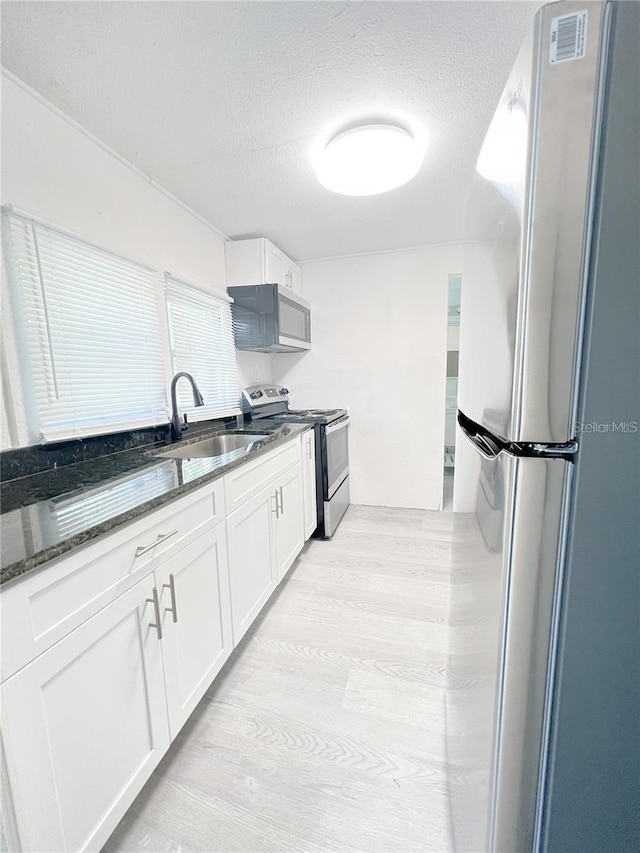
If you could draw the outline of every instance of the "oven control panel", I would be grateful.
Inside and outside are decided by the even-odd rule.
[[[244,411],[257,409],[266,405],[277,403],[288,404],[289,390],[285,387],[281,385],[265,384],[267,385],[254,385],[243,389],[242,394],[242,403]]]

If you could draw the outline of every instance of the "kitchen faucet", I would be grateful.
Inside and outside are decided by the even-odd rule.
[[[177,441],[181,439],[183,431],[188,428],[186,412],[184,416],[184,422],[181,423],[177,409],[176,388],[177,381],[182,377],[188,379],[192,387],[194,406],[199,407],[204,406],[204,400],[191,374],[183,372],[176,373],[171,382],[171,400],[172,408],[171,431],[171,441]]]

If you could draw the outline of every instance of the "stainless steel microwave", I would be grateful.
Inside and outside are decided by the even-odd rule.
[[[227,293],[233,299],[232,312],[235,341],[237,349],[264,352],[291,352],[311,349],[311,329],[310,304],[292,291],[277,284],[259,284],[227,287]]]

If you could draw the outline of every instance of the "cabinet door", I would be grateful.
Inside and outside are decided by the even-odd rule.
[[[238,643],[262,608],[276,585],[275,524],[276,498],[275,486],[258,494],[227,518],[227,533],[232,620],[234,647]]]
[[[221,668],[233,649],[226,534],[225,524],[219,524],[197,538],[155,571],[162,613],[163,639],[163,651],[170,733],[173,740]]]
[[[148,602],[154,586],[153,575],[149,575],[4,683],[2,687],[2,732],[8,775],[21,848],[26,851],[75,851],[100,849],[167,749],[169,741],[161,647],[156,628],[148,624],[155,621],[153,605]]]
[[[276,283],[280,285],[285,285],[285,271],[286,257],[280,250],[268,241],[265,240],[265,274],[264,283]]]
[[[277,536],[276,550],[277,554],[277,580],[281,581],[302,548],[304,543],[303,495],[302,486],[301,465],[296,465],[291,471],[280,479],[278,487],[279,503],[279,511],[276,524]]]
[[[285,269],[285,285],[298,295],[302,295],[301,278],[301,271],[299,267],[289,261]]]
[[[265,282],[264,273],[265,259],[264,242],[263,238],[254,238],[245,240],[225,242],[225,254],[226,282],[227,286],[235,286],[250,285]]]
[[[283,283],[284,287],[290,290],[293,290],[293,270],[290,262],[286,261],[284,265],[283,279]]]
[[[304,521],[304,537],[306,542],[316,528],[317,524],[316,481],[315,450],[315,432],[312,430],[302,435],[302,458]]]
[[[225,517],[224,481],[220,479],[199,488],[88,544],[47,564],[44,570],[27,574],[13,584],[0,587],[1,631],[0,680],[4,681],[69,634],[151,572],[155,566],[182,548],[191,538]]]

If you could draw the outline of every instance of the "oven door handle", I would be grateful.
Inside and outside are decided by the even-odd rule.
[[[350,422],[350,417],[345,417],[347,418],[342,419],[338,422],[332,425],[325,427],[326,434],[330,434],[342,428],[346,428]]]

